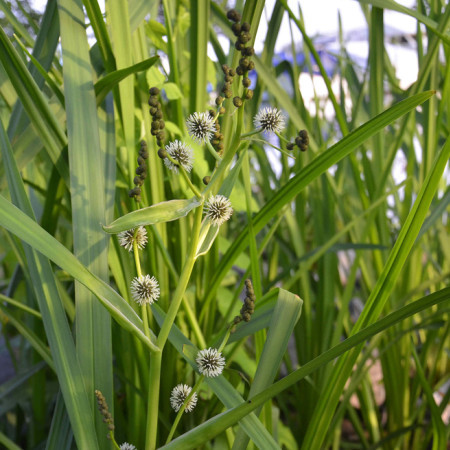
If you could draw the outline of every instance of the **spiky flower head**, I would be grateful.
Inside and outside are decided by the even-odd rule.
[[[160,290],[158,282],[154,276],[150,277],[150,275],[144,275],[146,276],[135,277],[131,284],[131,290],[133,299],[140,305],[151,304],[158,300],[160,294]]]
[[[180,141],[176,140],[170,143],[164,147],[169,156],[179,164],[175,164],[167,158],[163,159],[166,167],[176,173],[178,173],[179,166],[183,167],[187,172],[191,171],[193,164],[193,152],[191,148],[187,145]]]
[[[133,251],[133,245],[135,240],[137,247],[140,250],[144,248],[147,242],[147,231],[142,225],[137,228],[136,236],[135,233],[136,229],[132,229],[118,233],[118,238],[120,246],[124,247],[124,248],[130,252]]]
[[[260,128],[266,133],[271,133],[280,132],[284,129],[285,125],[285,118],[283,114],[276,108],[265,107],[261,110],[258,113],[254,118],[254,124],[256,128]]]
[[[196,360],[199,370],[199,372],[207,377],[215,377],[221,374],[225,365],[225,359],[222,355],[217,349],[213,348],[209,348],[200,351],[197,355]]]
[[[177,412],[179,411],[187,397],[188,397],[192,389],[191,387],[185,384],[179,384],[174,387],[171,393],[170,402],[173,409]],[[192,411],[195,407],[197,403],[197,393],[194,393],[186,405],[185,409],[185,413]]]
[[[120,450],[136,450],[136,447],[133,445],[126,442],[120,445]]]
[[[195,140],[200,143],[211,140],[213,134],[216,130],[214,119],[208,112],[200,113],[196,112],[187,117],[186,123],[188,130],[189,135]]]
[[[206,201],[204,209],[206,214],[206,217],[210,219],[211,223],[217,226],[221,225],[228,220],[229,220],[233,212],[231,203],[228,198],[222,195],[214,195],[216,196],[211,196],[207,202]]]

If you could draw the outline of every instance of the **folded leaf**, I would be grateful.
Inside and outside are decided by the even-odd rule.
[[[193,209],[201,205],[202,201],[195,197],[191,199],[180,199],[163,202],[132,212],[121,217],[113,222],[108,226],[103,227],[104,231],[108,233],[116,233],[134,228],[138,226],[150,225],[163,222],[167,222],[175,220],[185,216]]]

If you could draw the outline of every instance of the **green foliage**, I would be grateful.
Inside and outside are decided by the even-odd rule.
[[[449,435],[443,416],[449,390],[439,403],[436,396],[448,383],[450,268],[448,161],[450,156],[449,123],[450,75],[448,57],[450,6],[436,2],[410,9],[389,0],[361,0],[369,31],[369,59],[363,69],[353,62],[342,39],[332,74],[326,71],[314,39],[306,34],[301,11],[291,10],[285,0],[275,2],[261,54],[251,51],[266,2],[251,0],[242,3],[241,17],[232,17],[216,2],[147,1],[107,2],[105,16],[96,1],[49,0],[42,18],[32,12],[26,3],[14,5],[0,0],[4,26],[0,32],[0,309],[2,348],[16,373],[0,382],[0,443],[7,448],[112,449],[127,441],[138,449],[187,448],[331,448],[444,449]],[[391,10],[417,20],[418,79],[406,89],[399,85],[385,44],[384,13]],[[292,42],[292,54],[303,53],[304,63],[288,59],[273,67],[276,37],[286,33],[283,17],[303,38],[302,44]],[[271,137],[254,129],[254,117],[263,107],[276,108],[285,115],[285,128]],[[170,409],[171,390],[178,384],[191,385],[199,398],[192,413]],[[197,358],[199,350],[215,348],[225,357],[226,367],[217,377],[206,377]],[[211,111],[216,129],[205,139],[184,122],[190,114]],[[313,110],[297,80],[322,77],[328,98],[313,95]],[[140,284],[147,273],[157,279],[157,290],[146,298],[158,298],[157,303],[138,305],[131,281],[141,289],[155,289],[155,285]],[[144,249],[128,251],[123,247],[124,231],[133,244],[137,233],[149,240]],[[177,139],[186,144],[181,153],[167,154],[166,145]],[[108,406],[97,410],[96,391],[100,390]],[[404,162],[404,180],[397,182],[397,161]],[[376,367],[381,381],[376,383],[372,369]],[[280,118],[268,109],[269,120]],[[88,39],[89,23],[95,35]]]

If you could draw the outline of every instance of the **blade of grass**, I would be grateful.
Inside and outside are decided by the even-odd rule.
[[[23,61],[17,53],[2,28],[0,28],[0,59],[24,107],[34,128],[44,144],[47,151],[52,161],[56,166],[68,186],[69,184],[69,171],[66,162],[62,156],[62,150],[67,143],[67,138],[60,124],[51,110],[47,100],[27,69]]]
[[[390,254],[383,271],[370,295],[358,320],[352,330],[353,335],[362,328],[374,322],[380,314],[393,288],[419,232],[439,183],[450,155],[450,138],[438,156],[422,187]],[[340,359],[321,393],[303,442],[303,448],[320,448],[340,396],[360,351],[359,346]]]
[[[24,337],[54,372],[55,369],[51,354],[46,343],[43,342],[36,333],[31,330],[23,321],[18,319],[5,308],[0,304],[0,309],[3,315],[7,318],[9,323]]]
[[[3,433],[1,431],[0,434],[0,443],[4,445],[7,450],[22,450],[22,448],[17,445]]]
[[[48,72],[40,63],[32,54],[30,54],[26,48],[16,35],[13,36],[16,38],[17,43],[21,48],[24,53],[30,58],[30,61],[51,89],[54,94],[57,98],[62,106],[64,107],[65,101],[63,93],[57,83],[53,80]]]
[[[446,427],[442,419],[440,411],[433,397],[433,393],[425,375],[421,362],[417,354],[416,348],[413,344],[411,347],[416,369],[419,382],[424,392],[431,414],[433,430],[433,443],[432,450],[438,450],[446,448],[448,442],[446,438],[447,434]]]
[[[61,41],[64,70],[64,90],[66,106],[70,174],[70,186],[72,213],[72,225],[74,240],[74,253],[89,270],[103,280],[108,280],[108,239],[99,226],[105,219],[105,169],[103,165],[99,135],[94,86],[82,4],[80,0],[58,0],[58,5],[61,28]],[[75,282],[76,336],[77,353],[83,372],[85,384],[91,403],[91,408],[95,411],[95,390],[101,391],[110,406],[112,415],[113,397],[111,322],[111,317],[97,301],[95,297],[84,285]],[[95,414],[95,422],[100,446],[105,449],[110,447],[101,414]]]
[[[132,53],[132,40],[129,16],[128,2],[118,1],[113,1],[108,3],[107,8],[111,37],[113,43],[116,66],[118,70],[127,68],[133,66]],[[134,118],[135,110],[134,81],[134,77],[128,77],[119,83],[120,102],[122,122],[123,144],[127,148],[128,162],[128,172],[129,184],[132,185],[134,174],[134,152],[136,143],[135,132],[135,122]]]
[[[448,32],[442,32],[438,29],[438,25],[435,21],[428,17],[415,10],[402,5],[391,0],[357,0],[362,3],[370,4],[379,8],[386,9],[399,12],[410,16],[416,19],[423,24],[440,38],[448,45],[450,45],[450,36]]]
[[[2,294],[0,294],[0,300],[3,302],[8,303],[28,313],[33,315],[38,318],[42,319],[42,315],[37,311],[17,301]]]
[[[41,21],[38,35],[34,44],[32,54],[34,58],[39,61],[45,71],[50,71],[51,66],[55,53],[59,38],[59,24],[56,4],[56,0],[51,0],[47,2],[45,11]],[[29,121],[24,111],[22,104],[18,102],[14,107],[8,125],[8,136],[12,142],[13,137],[17,137],[18,131],[22,132],[25,128]],[[44,84],[44,79],[30,60],[28,67],[30,73],[35,80],[38,87],[41,88]]]
[[[59,392],[57,399],[55,409],[53,415],[50,429],[45,449],[50,450],[56,449],[61,450],[69,450],[72,448],[73,438],[73,434],[70,425],[70,423],[64,403],[62,395]]]
[[[93,411],[90,406],[90,400],[87,395],[70,328],[59,295],[52,270],[48,260],[29,246],[24,245],[27,263],[46,332],[60,385],[71,421],[72,426],[77,443],[80,448],[86,448],[99,449],[94,426]],[[38,226],[34,221],[34,213],[25,192],[20,175],[14,161],[11,146],[1,123],[0,124],[0,141],[4,162],[8,167],[7,173],[9,186],[12,198],[26,214],[17,209],[16,218],[19,213],[30,222]]]
[[[154,56],[131,66],[112,72],[107,75],[103,77],[94,84],[95,92],[97,99],[97,104],[101,104],[104,99],[108,93],[110,91],[119,83],[127,77],[136,73],[143,71],[145,71],[155,64],[159,60],[159,56]]]
[[[300,317],[303,301],[296,295],[283,289],[278,289],[278,296],[276,306],[271,319],[266,341],[265,341],[262,353],[260,357],[255,376],[251,385],[248,397],[251,398],[262,391],[273,383],[287,349],[289,340]],[[236,435],[235,441],[233,445],[233,449],[244,449],[248,448],[249,437],[240,429]],[[262,406],[255,410],[256,416],[259,416]],[[270,412],[273,406],[268,402]]]
[[[104,231],[108,233],[116,233],[140,226],[153,224],[172,221],[184,217],[193,209],[201,205],[201,201],[196,197],[188,199],[171,200],[134,211],[123,216],[117,219],[108,226],[103,227]]]
[[[207,56],[207,50],[209,31],[210,2],[205,2],[191,1],[191,6],[190,15],[191,19],[190,38],[190,79],[189,112],[202,111],[206,108],[206,92]]]

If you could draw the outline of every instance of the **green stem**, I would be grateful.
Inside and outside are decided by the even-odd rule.
[[[114,433],[115,432],[111,431],[109,433],[109,438],[113,444],[114,449],[116,450],[120,450],[120,448],[116,441],[114,437]]]
[[[168,54],[170,66],[170,81],[173,81],[177,86],[181,85],[178,66],[178,61],[175,49],[172,22],[170,15],[169,7],[169,3],[167,0],[163,0],[163,7],[167,37],[167,44]],[[184,123],[182,106],[181,99],[171,100],[175,106],[175,110],[176,122],[179,127],[182,128]]]
[[[201,196],[201,194],[197,188],[193,185],[186,172],[182,166],[179,167],[180,171],[180,172],[188,185],[196,197],[200,198]]]
[[[276,136],[281,140],[279,141],[282,141],[286,143],[290,143],[290,141],[283,136],[278,132],[275,132]]]
[[[216,160],[220,162],[222,159],[218,154],[209,141],[206,141],[206,146],[210,153]]]
[[[170,255],[166,247],[165,246],[161,236],[158,231],[155,225],[150,227],[150,228],[154,238],[154,241],[161,253],[163,259],[171,275],[174,279],[178,279],[178,274],[175,267]]]
[[[138,277],[141,277],[142,275],[140,263],[139,253],[138,250],[136,238],[137,231],[137,227],[134,233],[133,246],[133,248],[134,258]]]
[[[258,129],[253,130],[247,133],[245,133],[241,135],[241,139],[243,139],[254,135],[257,134],[261,133],[263,130],[262,128],[258,128]]]
[[[196,209],[194,219],[194,224],[192,232],[192,238],[189,252],[176,289],[173,295],[173,297],[165,319],[157,339],[157,344],[160,349],[163,349],[169,335],[170,330],[175,320],[177,314],[184,294],[186,289],[193,269],[201,225],[203,207],[201,206]]]
[[[225,335],[223,340],[221,344],[218,349],[219,352],[223,352],[222,351],[226,345],[230,336],[231,332],[231,331],[233,324],[231,324],[228,328]]]
[[[149,320],[148,315],[147,304],[143,304],[141,307],[141,313],[143,322],[144,332],[146,336],[150,339],[151,339],[151,335],[149,325]]]
[[[160,377],[162,358],[162,350],[158,352],[151,352],[150,355],[149,381],[148,398],[147,420],[146,427],[145,450],[153,450],[156,448],[156,444],[158,420],[159,403],[160,381]]]
[[[194,312],[191,308],[187,299],[186,296],[183,296],[183,307],[185,311],[188,320],[193,332],[197,339],[198,346],[202,348],[206,348],[206,342],[199,324]]]
[[[146,431],[146,450],[153,450],[156,446],[156,438],[158,419],[158,411],[161,369],[162,351],[167,340],[172,326],[174,322],[187,287],[195,262],[195,258],[201,225],[203,207],[201,206],[196,209],[194,219],[194,224],[192,232],[192,238],[190,247],[185,264],[181,273],[179,281],[165,319],[157,339],[160,351],[150,353],[150,363],[147,424]]]
[[[225,153],[210,182],[203,191],[203,195],[206,197],[208,193],[216,183],[220,184],[220,182],[224,173],[231,163],[233,158],[237,151],[241,142],[240,136],[243,125],[243,116],[244,108],[238,108],[237,125],[235,135],[229,149]]]

